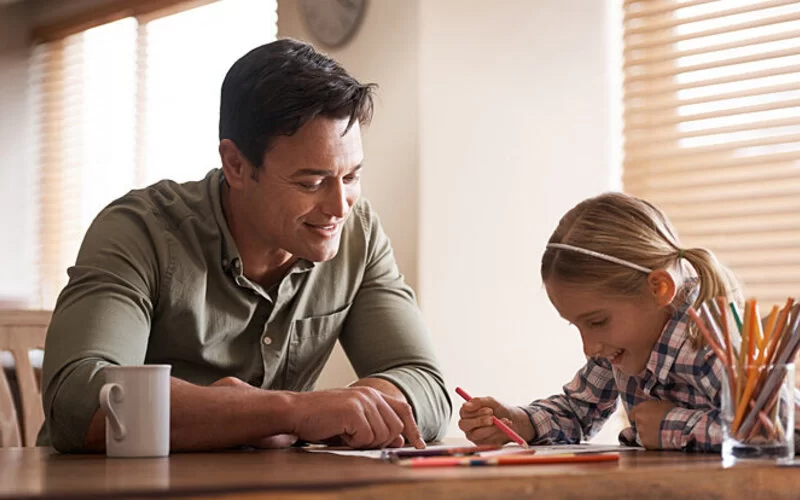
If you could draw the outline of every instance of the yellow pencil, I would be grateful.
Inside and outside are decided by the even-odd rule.
[[[761,340],[759,347],[759,351],[764,351],[766,348],[773,334],[777,324],[778,315],[781,308],[777,305],[774,305],[772,308],[767,320],[763,338]]]

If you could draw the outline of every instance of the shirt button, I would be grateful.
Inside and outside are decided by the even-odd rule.
[[[272,339],[268,336],[265,336],[263,339],[263,343],[266,345],[270,345],[272,343]]]

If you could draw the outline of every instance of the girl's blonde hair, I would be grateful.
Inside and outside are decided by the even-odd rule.
[[[720,296],[740,302],[739,284],[731,272],[719,263],[712,252],[704,248],[683,248],[675,230],[664,213],[647,201],[622,193],[611,192],[582,201],[563,216],[548,242],[566,244],[609,255],[648,269],[682,269],[680,260],[684,258],[694,270],[699,282],[699,292],[692,306],[697,307],[709,299]],[[626,297],[641,295],[647,284],[648,274],[630,267],[571,250],[547,247],[542,258],[541,275],[543,282],[554,280],[586,286],[603,293]],[[696,345],[702,345],[701,337],[693,334]]]

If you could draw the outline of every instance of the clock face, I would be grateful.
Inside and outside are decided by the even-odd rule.
[[[366,6],[366,0],[300,0],[300,11],[307,27],[315,38],[324,45],[330,47],[336,47],[342,45],[350,39],[358,28]]]

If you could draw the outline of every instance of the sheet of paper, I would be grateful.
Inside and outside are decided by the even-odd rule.
[[[644,450],[644,448],[615,445],[599,445],[588,443],[583,443],[576,445],[559,445],[531,446],[527,450],[515,444],[506,445],[502,449],[477,453],[476,456],[488,457],[501,455],[523,453],[531,449],[538,455],[554,455],[570,453],[594,453],[617,452]],[[384,450],[379,449],[357,450],[340,447],[329,447],[322,445],[312,445],[302,449],[308,452],[317,453],[327,453],[345,456],[350,456],[375,459],[381,459],[385,457]],[[427,449],[443,449],[464,448],[464,444],[456,445],[429,445]],[[414,450],[411,446],[392,450]]]
[[[353,456],[366,458],[379,459],[383,458],[384,454],[384,449],[378,449],[356,450],[342,447],[329,447],[322,445],[312,445],[302,448],[306,451],[316,453],[329,453],[344,456]],[[429,445],[426,449],[445,449],[460,448],[465,445]],[[416,448],[410,447],[405,447],[401,448],[394,448],[391,450],[413,450]]]

